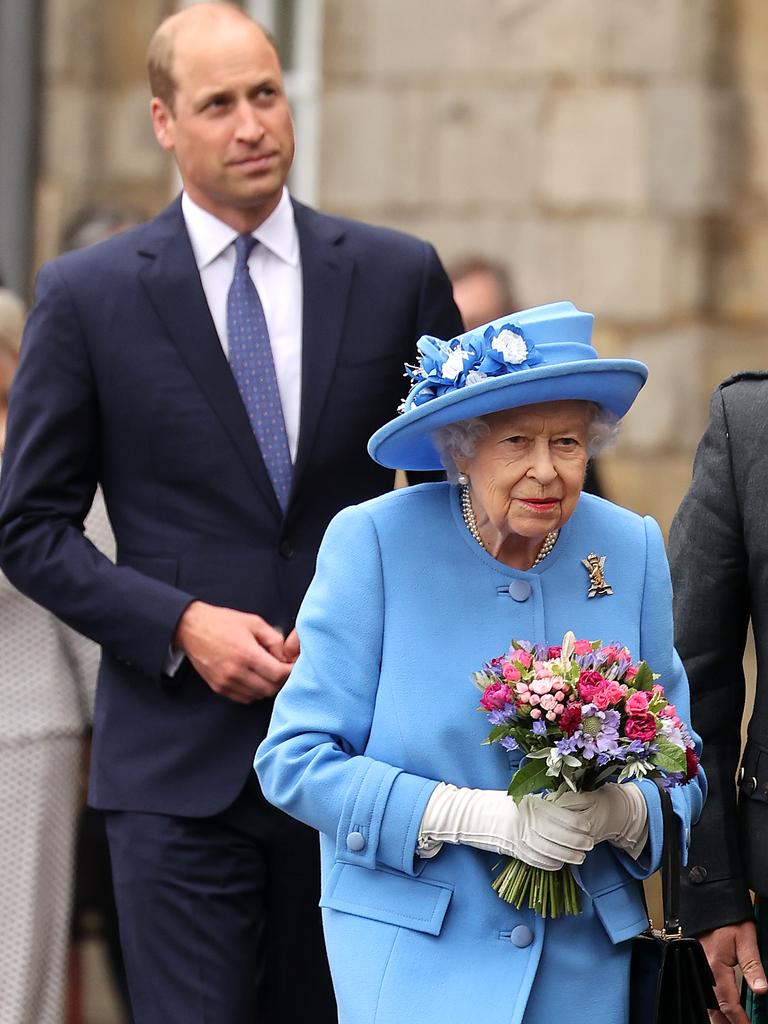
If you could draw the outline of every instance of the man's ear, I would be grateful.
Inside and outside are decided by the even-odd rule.
[[[153,97],[150,108],[153,127],[155,135],[162,148],[169,151],[174,149],[174,117],[164,101],[157,97]]]

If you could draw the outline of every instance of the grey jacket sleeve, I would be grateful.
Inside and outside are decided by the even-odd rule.
[[[709,796],[698,824],[693,828],[688,865],[682,877],[682,917],[685,930],[694,933],[752,917],[752,911],[739,848],[735,775],[738,768],[741,747],[740,726],[746,697],[742,660],[750,614],[748,559],[744,536],[743,499],[734,464],[734,447],[750,441],[733,435],[728,415],[728,399],[734,397],[730,387],[722,386],[713,393],[709,424],[696,453],[692,484],[675,517],[670,534],[670,560],[674,592],[676,646],[683,661],[690,684],[692,725],[704,742],[702,763],[709,782]]]

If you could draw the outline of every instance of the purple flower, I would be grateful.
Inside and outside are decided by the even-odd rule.
[[[547,726],[545,721],[541,720],[535,720],[532,725],[532,732],[536,735],[546,735],[547,731]]]
[[[514,703],[507,702],[503,708],[492,710],[487,716],[490,724],[494,726],[505,724],[508,722],[513,721],[517,718],[517,712]]]
[[[578,745],[575,736],[571,736],[558,740],[555,744],[555,746],[560,753],[564,754],[571,754],[576,750]]]
[[[591,703],[583,705],[581,722],[573,737],[577,746],[582,750],[584,758],[590,760],[600,754],[608,754],[611,758],[615,757],[620,748],[618,729],[620,722],[620,714],[614,709],[599,710],[596,705]]]
[[[513,738],[509,736],[501,738],[500,744],[505,750],[510,751],[514,751],[519,749],[519,745],[517,741]]]
[[[650,754],[650,749],[642,740],[632,740],[626,747],[624,752],[626,756],[632,755],[638,760],[646,760]]]

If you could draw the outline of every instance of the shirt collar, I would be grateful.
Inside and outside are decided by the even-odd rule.
[[[183,215],[198,269],[202,270],[222,254],[237,236],[237,232],[197,204],[184,191],[181,202]],[[283,188],[282,195],[276,208],[252,234],[266,248],[284,262],[295,267],[299,261],[299,244],[292,203],[287,189]]]

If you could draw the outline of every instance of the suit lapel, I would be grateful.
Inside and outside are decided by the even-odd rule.
[[[210,315],[181,211],[181,205],[178,199],[148,226],[139,249],[146,262],[139,275],[154,307],[196,381],[242,458],[248,471],[278,516],[282,515],[246,412]]]
[[[343,249],[344,229],[340,222],[324,216],[294,201],[294,208],[300,246],[303,284],[302,382],[299,439],[293,486],[294,495],[306,469],[334,373],[346,315],[354,260]]]

